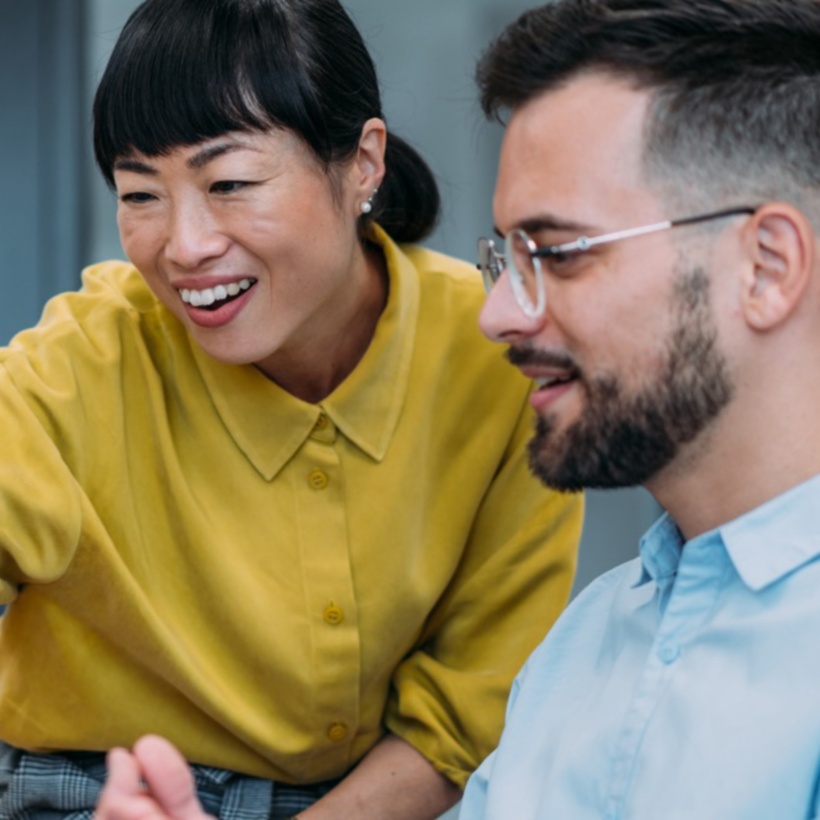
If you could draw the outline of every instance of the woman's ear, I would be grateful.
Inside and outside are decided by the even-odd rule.
[[[385,173],[385,156],[387,141],[387,130],[384,121],[378,118],[371,118],[363,125],[358,148],[355,165],[357,176],[357,183],[365,200],[380,186]]]
[[[759,331],[771,330],[785,320],[798,306],[811,280],[815,254],[815,242],[812,227],[801,211],[787,203],[774,202],[760,207],[754,214],[745,230],[751,262],[742,280],[741,302],[743,314],[749,326]]]

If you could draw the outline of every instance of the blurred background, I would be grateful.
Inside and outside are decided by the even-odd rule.
[[[93,165],[90,146],[90,108],[94,89],[119,30],[139,0],[0,0],[0,178],[4,182],[0,200],[0,341],[3,345],[15,332],[37,321],[45,300],[56,291],[77,288],[81,267],[94,261],[122,256],[114,218],[115,202]],[[365,37],[380,73],[388,126],[420,149],[438,176],[444,205],[442,224],[427,244],[438,250],[473,260],[477,236],[492,231],[492,194],[502,129],[484,122],[478,110],[473,79],[474,62],[491,38],[532,3],[522,0],[347,0],[346,5]],[[601,572],[636,555],[638,537],[658,514],[657,504],[642,489],[590,493],[576,591]]]

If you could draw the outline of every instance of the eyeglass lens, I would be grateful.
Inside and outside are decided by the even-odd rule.
[[[481,272],[485,289],[488,293],[499,278],[503,270],[503,258],[497,251],[493,240],[482,237],[478,242],[478,266]]]
[[[540,271],[540,261],[535,254],[537,247],[534,242],[524,231],[516,229],[510,232],[507,238],[507,255],[513,288],[523,309],[532,316],[538,310],[543,297],[543,283]]]

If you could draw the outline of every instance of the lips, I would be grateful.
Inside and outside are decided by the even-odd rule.
[[[191,307],[214,311],[229,303],[251,288],[257,281],[248,277],[241,280],[202,289],[184,288],[179,290],[180,297],[185,304]]]
[[[198,281],[192,277],[176,285],[179,297],[189,321],[195,326],[209,330],[216,330],[233,324],[253,300],[258,280],[250,277],[228,281],[224,279],[217,284],[210,284],[214,279],[206,277],[199,277]]]
[[[577,367],[550,367],[530,365],[520,367],[522,374],[535,383],[536,391],[547,391],[563,387],[575,382],[580,376]]]
[[[512,346],[506,351],[506,356],[510,363],[519,368],[523,375],[534,382],[539,390],[560,386],[576,380],[580,376],[580,372],[573,358],[566,352],[555,350],[539,349],[529,346]]]
[[[562,374],[563,375],[543,376],[535,377],[533,380],[537,389],[545,389],[568,383],[572,381],[576,378],[576,374],[573,372]]]

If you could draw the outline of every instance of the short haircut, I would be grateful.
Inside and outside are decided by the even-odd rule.
[[[232,131],[258,131],[280,126],[298,135],[331,176],[334,165],[354,157],[365,121],[383,115],[375,67],[357,28],[337,0],[146,0],[131,15],[120,35],[99,86],[94,103],[94,146],[97,162],[109,185],[113,185],[114,161],[134,150],[152,157]],[[432,230],[439,214],[439,193],[431,171],[418,154],[404,141],[389,133],[385,177],[371,214],[397,241],[418,241]]]
[[[819,0],[560,0],[526,12],[505,30],[484,54],[476,70],[482,105],[487,117],[502,119],[505,110],[513,109],[581,74],[600,71],[652,92],[652,101],[645,134],[644,163],[647,178],[674,207],[709,208],[779,199],[792,202],[818,225],[820,221],[820,8]]]

